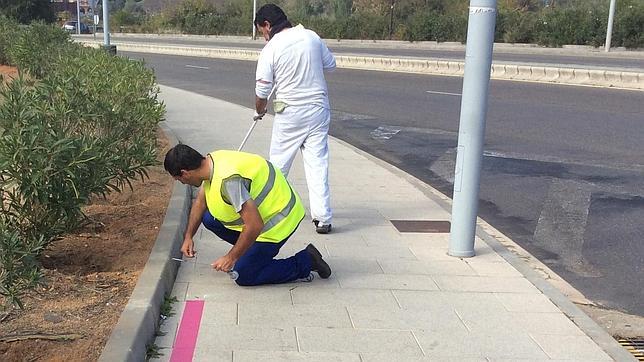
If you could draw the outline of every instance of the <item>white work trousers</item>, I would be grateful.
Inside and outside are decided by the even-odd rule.
[[[270,151],[270,160],[287,177],[298,148],[302,153],[304,168],[309,194],[310,212],[312,218],[317,220],[322,224],[331,224],[332,214],[330,204],[330,194],[328,180],[328,135],[330,120],[330,110],[317,106],[308,105],[304,106],[289,106],[281,113],[275,115]]]

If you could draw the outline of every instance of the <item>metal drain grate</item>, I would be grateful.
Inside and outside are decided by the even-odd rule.
[[[390,220],[391,223],[397,228],[399,232],[404,233],[449,233],[450,229],[450,221],[420,220]]]
[[[644,339],[618,339],[618,342],[632,354],[633,354],[635,358],[639,361],[644,361]]]

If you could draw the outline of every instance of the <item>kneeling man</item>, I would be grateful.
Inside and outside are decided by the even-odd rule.
[[[181,250],[186,257],[195,257],[193,236],[201,223],[222,239],[233,245],[229,252],[212,263],[214,269],[220,271],[237,271],[236,283],[244,286],[283,283],[308,278],[311,271],[317,272],[321,278],[328,278],[332,271],[317,249],[311,244],[293,256],[285,259],[274,259],[281,247],[295,231],[304,217],[305,211],[299,198],[279,169],[260,156],[243,152],[223,150],[212,152],[205,157],[187,145],[179,144],[168,151],[165,157],[164,166],[167,172],[180,182],[201,188],[192,206]]]

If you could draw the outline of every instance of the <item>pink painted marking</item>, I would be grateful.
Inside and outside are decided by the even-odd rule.
[[[186,303],[170,359],[171,362],[187,362],[192,361],[196,345],[197,338],[199,331],[204,304],[203,300],[189,300]]]

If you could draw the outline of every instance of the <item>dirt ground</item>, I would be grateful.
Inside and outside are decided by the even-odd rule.
[[[52,243],[41,259],[47,284],[24,298],[25,311],[15,310],[9,314],[0,316],[0,361],[96,361],[100,354],[129,297],[146,262],[165,214],[173,181],[165,172],[162,166],[156,166],[149,169],[149,180],[133,182],[133,190],[127,189],[120,193],[113,193],[105,199],[98,198],[84,208],[84,212],[97,223],[87,226]],[[163,155],[168,147],[168,140],[159,132],[159,155]],[[0,65],[0,74],[15,74],[15,69]]]

